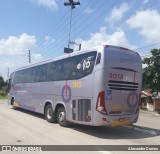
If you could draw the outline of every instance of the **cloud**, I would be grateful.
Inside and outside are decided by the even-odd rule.
[[[96,11],[90,8],[86,8],[84,11],[85,14],[91,14],[95,12]]]
[[[109,24],[114,24],[116,22],[121,20],[126,12],[130,9],[129,8],[128,4],[124,2],[125,3],[122,3],[119,7],[115,7],[112,11],[110,15],[105,18],[105,21],[111,23]]]
[[[25,33],[21,34],[21,35],[17,37],[13,36],[9,36],[8,39],[1,39],[0,42],[0,55],[19,55],[23,54],[23,53],[26,49],[31,47],[34,46],[34,45],[36,42],[35,36],[30,36]]]
[[[77,42],[82,44],[82,49],[90,48],[94,46],[103,45],[114,45],[118,46],[127,47],[131,49],[133,49],[137,47],[132,45],[128,42],[128,41],[124,32],[122,29],[117,29],[117,31],[115,31],[115,32],[111,34],[107,34],[107,30],[106,27],[101,27],[99,31],[99,32],[92,34],[91,34],[89,39],[87,40],[79,39],[81,38],[76,39],[76,43]]]
[[[36,45],[36,40],[35,36],[26,34],[27,33],[24,33],[19,36],[10,36],[6,39],[1,39],[0,42],[0,59],[1,63],[0,68],[0,74],[6,79],[7,74],[7,70],[8,66],[10,68],[10,72],[14,71],[16,69],[25,65],[28,65],[28,49],[30,49],[34,48]],[[39,61],[43,58],[41,54],[37,53],[33,53],[31,49],[31,60],[34,63]]]
[[[143,0],[144,5],[145,4],[149,2],[149,0]]]
[[[53,37],[49,36],[45,36],[45,44],[47,44],[54,43],[56,41]]]
[[[29,0],[32,2],[40,6],[46,7],[47,8],[53,11],[58,9],[58,6],[55,0]]]
[[[151,43],[160,42],[159,31],[160,33],[160,12],[159,14],[157,10],[147,10],[139,12],[132,16],[126,21],[130,28],[135,29],[139,29],[139,31],[140,35],[144,37],[145,38],[147,42]]]

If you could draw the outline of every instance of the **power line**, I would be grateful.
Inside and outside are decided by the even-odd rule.
[[[65,33],[61,33],[63,35],[59,35],[59,36],[61,39],[65,37],[64,34]],[[86,6],[90,3],[88,3],[85,5]],[[85,8],[86,7],[84,7],[84,8]],[[79,18],[78,19],[79,21]],[[61,37],[61,36],[62,36],[63,37]],[[58,48],[59,48],[59,47],[58,46]],[[55,49],[55,48],[54,47],[54,49]],[[57,49],[57,48],[56,47],[56,49]],[[59,34],[60,34],[60,33],[59,33]]]
[[[148,48],[153,46],[160,45],[160,43],[155,43],[157,44],[152,44],[142,47],[136,48],[136,50],[141,49]]]
[[[77,27],[82,27],[80,26],[82,23],[84,23],[84,21],[88,19],[84,18],[83,22],[81,22],[81,24],[76,27],[77,28],[73,28],[73,31],[71,32],[73,32],[78,29],[78,28]],[[59,49],[62,47],[55,46],[57,47],[52,47],[52,45],[50,45],[50,48],[58,49],[57,50],[58,51],[54,53],[60,52],[58,50]],[[95,17],[97,18],[94,18],[95,21],[89,23],[88,25],[97,21],[95,20],[100,18]],[[78,30],[78,33],[75,34],[77,34],[83,32],[83,28],[81,31]],[[88,28],[89,27],[91,26],[89,26],[83,25]],[[50,55],[51,52],[46,53],[49,55]],[[62,34],[63,36],[65,35],[63,34]],[[112,8],[114,7],[109,7]],[[80,19],[79,21],[81,21]],[[60,34],[59,32],[58,34]],[[73,34],[75,33],[71,33]],[[61,36],[60,38],[62,38]],[[89,4],[89,3],[88,2],[88,4]],[[98,15],[98,17],[99,17],[99,16]],[[76,25],[77,25],[77,24],[76,23]],[[63,26],[62,25],[62,27],[63,27]],[[61,30],[61,29],[60,28],[60,30]],[[152,44],[152,46],[153,46],[153,45]],[[52,51],[52,53],[53,53],[53,52]]]
[[[52,35],[57,36],[55,35],[61,33],[64,34],[64,30],[66,30],[66,25],[63,23],[67,23],[67,19],[68,20],[66,15],[69,13],[65,13],[65,15],[62,14],[62,15],[59,20],[59,21],[54,24],[54,26],[55,24],[57,28],[56,28],[52,26],[52,28],[44,35],[51,35],[54,36]],[[41,46],[42,48],[45,42],[44,39],[41,39],[38,44],[39,44],[39,50]],[[89,2],[84,5],[82,3],[82,7],[79,7],[81,8],[77,10],[80,10],[88,6],[89,3],[90,5],[90,1],[87,1]],[[39,51],[37,51],[33,52],[36,53]],[[33,51],[36,49],[34,47]]]
[[[103,12],[95,16],[97,17],[95,21],[95,17],[91,22],[90,21],[87,25],[85,24],[86,29],[90,27],[90,23],[91,24],[97,21],[98,19],[99,21],[99,17],[101,17],[103,13],[104,15],[104,12],[107,12],[119,1],[117,0],[113,3],[112,4],[112,5],[107,7],[107,8],[104,9],[104,11],[101,11]],[[95,11],[91,16],[88,17],[81,21],[83,22],[79,23],[81,24],[79,25],[75,28],[74,27],[72,32],[76,31],[74,30],[80,28],[83,30],[77,32],[80,33],[82,32],[83,34],[84,29],[81,28],[81,25],[85,23],[90,17],[94,15]],[[96,10],[100,10],[101,9],[104,4],[105,6],[106,1],[102,2],[104,3],[100,3],[100,4],[97,8]]]
[[[64,31],[65,30],[67,29],[65,28],[63,28],[62,31],[61,30],[59,34],[58,32],[59,38],[63,39],[62,38],[65,38]],[[90,3],[87,3],[84,8],[89,4]],[[79,21],[79,17],[77,17],[78,22]],[[94,3],[94,5],[95,5],[95,4]],[[74,28],[74,25],[73,26]],[[61,34],[61,35],[60,36],[60,34]],[[63,37],[61,37],[61,36],[62,36]]]
[[[95,14],[95,13],[97,12],[95,12],[91,15],[93,16],[94,14],[96,15],[96,18],[94,19],[86,25],[84,26],[86,31],[87,28],[91,28],[89,27],[92,26],[93,23],[98,22],[96,21],[100,19],[101,16],[102,18],[102,15],[110,10],[112,10],[110,9],[120,1],[116,0],[117,1],[113,2],[114,3],[110,6],[109,6],[103,10],[103,11],[101,9],[102,7],[103,6],[104,6],[106,2],[102,3],[97,9],[98,10],[100,10],[102,11],[102,12],[98,15],[98,14]],[[74,30],[79,28],[80,26],[81,28],[81,25],[84,25],[82,24],[90,18],[90,16],[88,17],[82,22],[80,22],[82,23],[75,28],[74,29],[72,32],[76,31]],[[84,29],[84,28],[80,31],[78,32],[82,32]]]

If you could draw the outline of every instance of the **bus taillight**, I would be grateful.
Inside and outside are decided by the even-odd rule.
[[[96,111],[97,111],[103,114],[107,114],[107,112],[105,106],[105,92],[103,91],[99,93],[98,96],[96,106]]]

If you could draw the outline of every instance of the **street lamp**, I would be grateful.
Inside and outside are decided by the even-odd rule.
[[[69,25],[69,32],[68,36],[69,34],[68,41],[68,49],[69,49],[70,45],[70,37],[71,29],[72,15],[72,9],[76,8],[75,7],[75,5],[80,5],[80,2],[74,2],[73,0],[69,0],[69,2],[64,2],[64,5],[67,6],[71,6],[70,20]],[[71,50],[69,50],[65,50],[68,51],[69,51],[70,54]],[[65,47],[65,49],[66,49],[66,48]],[[72,51],[73,53],[73,50]],[[64,52],[65,52],[66,51],[64,51]],[[66,52],[66,53],[67,53],[68,52]]]

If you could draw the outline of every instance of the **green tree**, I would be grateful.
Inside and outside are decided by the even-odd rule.
[[[148,65],[144,68],[143,67],[142,83],[142,87],[143,89],[147,88],[151,88],[154,91],[160,91],[160,49],[154,49],[152,50],[151,51],[151,55],[152,53],[151,57],[147,58],[144,58],[143,60],[143,64],[144,64]]]
[[[4,85],[4,80],[2,76],[0,76],[0,91]]]

